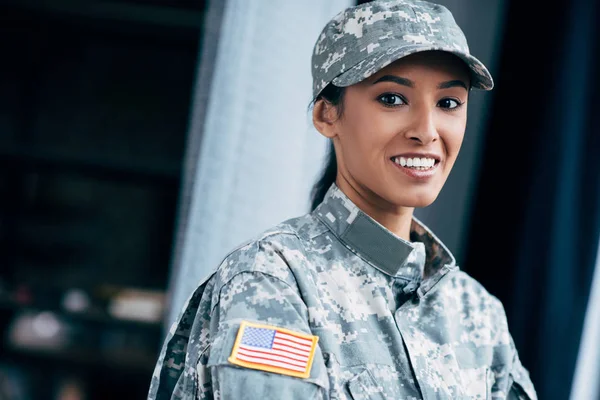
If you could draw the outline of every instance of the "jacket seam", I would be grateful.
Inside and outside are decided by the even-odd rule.
[[[246,274],[259,275],[267,276],[273,279],[283,283],[292,290],[294,287],[284,280],[270,273],[262,271],[250,270],[244,270],[235,273],[225,282],[221,286],[218,290],[218,300],[211,307],[210,315],[211,313],[211,316],[215,309],[220,303],[221,293],[225,286],[227,286],[233,279],[242,274]],[[302,303],[306,306],[305,302],[300,295],[297,287],[296,292],[301,299],[302,299]],[[295,275],[293,280],[296,280]]]

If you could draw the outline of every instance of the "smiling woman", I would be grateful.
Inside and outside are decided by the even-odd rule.
[[[380,0],[349,8],[334,17],[324,28],[315,45],[312,62],[313,88],[313,124],[333,144],[329,164],[313,190],[313,208],[310,213],[281,223],[231,253],[192,295],[166,340],[150,388],[149,399],[240,399],[364,399],[368,398],[421,399],[536,399],[536,392],[514,346],[502,304],[480,284],[458,268],[453,255],[431,231],[413,216],[414,209],[434,202],[452,170],[465,134],[469,90],[493,88],[493,80],[484,65],[470,54],[465,37],[447,8],[421,0]]]
[[[337,107],[325,99],[316,101],[313,111],[313,120],[316,128],[325,136],[333,140],[338,169],[337,183],[341,190],[363,211],[405,240],[409,240],[410,218],[397,218],[401,214],[412,213],[412,208],[427,206],[434,201],[446,180],[458,155],[466,127],[468,94],[470,82],[469,72],[464,62],[452,54],[438,51],[428,51],[413,54],[399,59],[362,81],[344,89],[344,114],[339,114]]]

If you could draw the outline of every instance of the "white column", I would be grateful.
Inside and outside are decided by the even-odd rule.
[[[212,74],[199,73],[198,77],[212,75],[208,96],[196,95],[194,107],[204,107],[202,123],[191,123],[190,136],[201,134],[200,152],[188,149],[186,180],[189,190],[183,189],[184,213],[180,213],[180,229],[170,286],[170,310],[167,325],[174,320],[187,298],[203,278],[220,263],[223,257],[236,246],[281,221],[308,212],[310,190],[323,166],[327,142],[314,129],[307,108],[311,99],[312,84],[310,62],[313,46],[323,26],[335,14],[354,3],[348,0],[227,0],[223,9],[215,60],[200,60],[200,73],[203,63],[214,63]],[[190,145],[198,144],[199,140],[190,139]],[[199,86],[207,87],[205,82],[199,82]]]

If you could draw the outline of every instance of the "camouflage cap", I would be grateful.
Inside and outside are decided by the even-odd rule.
[[[490,91],[493,87],[493,80],[487,68],[477,59],[470,55],[466,38],[449,10],[443,6],[426,1],[414,0],[378,0],[345,9],[328,22],[322,31],[314,47],[312,58],[313,99],[330,83],[340,87],[346,87],[362,81],[394,61],[413,53],[436,50],[452,53],[464,61],[471,71],[471,87]]]

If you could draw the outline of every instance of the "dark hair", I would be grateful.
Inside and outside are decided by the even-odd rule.
[[[314,185],[311,192],[311,211],[313,211],[323,200],[327,191],[336,180],[337,172],[337,161],[333,142],[330,142],[325,167],[319,179]],[[345,91],[345,88],[329,84],[322,91],[313,101],[312,104],[313,104],[320,100],[326,101],[336,107],[338,119],[343,113],[343,99]]]

